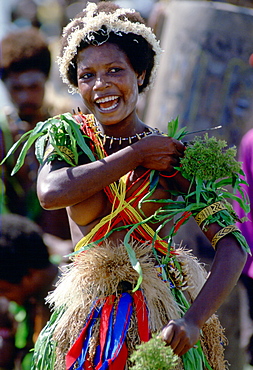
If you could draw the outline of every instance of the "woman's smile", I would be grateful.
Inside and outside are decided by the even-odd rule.
[[[117,96],[105,96],[107,97],[100,98],[95,101],[95,102],[100,110],[105,112],[117,108],[117,107],[119,103],[119,99],[121,99]]]

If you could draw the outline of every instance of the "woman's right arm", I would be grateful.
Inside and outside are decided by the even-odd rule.
[[[42,206],[46,209],[54,209],[63,208],[77,204],[90,197],[102,190],[107,186],[138,166],[163,171],[172,171],[174,166],[178,165],[178,158],[183,155],[183,146],[180,142],[168,137],[157,135],[151,135],[143,139],[100,160],[86,164],[73,167],[68,166],[65,162],[60,161],[50,162],[46,162],[41,168],[38,175],[37,188],[38,196]]]
[[[42,166],[38,174],[37,189],[38,196],[42,206],[47,209],[53,209],[62,208],[74,205],[84,200],[89,198],[103,189],[111,183],[117,180],[126,173],[134,168],[138,165],[138,158],[132,154],[133,149],[128,147],[103,159],[93,162],[72,167],[61,161],[47,162]]]

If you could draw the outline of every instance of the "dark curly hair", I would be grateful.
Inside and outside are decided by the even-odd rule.
[[[43,269],[50,265],[49,254],[47,247],[44,242],[42,236],[42,232],[39,226],[32,221],[23,216],[12,214],[5,214],[0,216],[0,280],[4,280],[14,284],[18,284],[31,268],[38,269]]]
[[[110,31],[109,37],[106,37],[106,42],[116,44],[127,56],[135,72],[139,74],[146,71],[144,82],[139,88],[139,92],[141,93],[149,83],[152,69],[154,65],[154,59],[155,53],[150,45],[142,36],[131,33],[123,33],[120,35]],[[72,31],[75,27],[83,28],[83,24],[79,18],[83,18],[86,14],[85,9],[81,12],[73,19],[77,21],[73,25],[73,27],[67,30],[66,34],[62,37],[61,56],[63,55],[64,49],[68,47],[68,36],[71,35]],[[97,10],[96,15],[103,11],[107,14],[113,13],[115,10],[121,8],[110,1],[106,2],[103,1],[97,4]],[[77,80],[76,55],[69,65],[67,77],[70,83],[77,87],[78,83]],[[138,12],[126,14],[127,19],[134,23],[138,22],[144,24],[144,20]],[[105,38],[103,28],[99,32],[95,32],[91,35],[94,37],[93,46],[94,42],[101,43]],[[82,41],[77,49],[79,51],[87,47],[92,43],[86,39],[82,40]]]
[[[12,32],[6,35],[1,42],[1,54],[0,63],[1,77],[4,81],[10,72],[22,72],[31,69],[37,69],[41,71],[48,77],[51,65],[51,56],[47,41],[39,30],[35,27],[31,27]]]

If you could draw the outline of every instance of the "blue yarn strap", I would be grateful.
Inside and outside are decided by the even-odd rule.
[[[97,320],[101,312],[102,307],[98,307],[94,307],[90,313],[89,317],[80,335],[84,338],[81,350],[81,352],[77,353],[76,357],[73,361],[71,366],[66,369],[73,370],[75,365],[77,362],[79,367],[75,370],[82,370],[83,365],[86,359],[88,349],[93,327]],[[77,339],[80,340],[80,337]]]
[[[128,293],[123,293],[120,298],[116,308],[114,323],[112,329],[108,331],[108,336],[110,335],[110,338],[108,337],[108,343],[110,343],[106,349],[105,353],[106,355],[103,362],[102,366],[96,367],[96,370],[105,370],[109,368],[109,366],[116,358],[119,355],[126,337],[126,334],[129,326],[130,320],[133,310],[133,301],[132,296]]]

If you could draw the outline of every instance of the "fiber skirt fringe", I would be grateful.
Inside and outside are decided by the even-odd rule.
[[[48,297],[48,301],[56,310],[65,307],[65,311],[58,320],[54,328],[53,338],[56,343],[54,370],[66,370],[65,358],[67,353],[79,335],[95,301],[104,299],[114,293],[117,297],[124,281],[131,287],[135,287],[138,279],[138,275],[131,265],[124,244],[115,246],[111,242],[106,242],[101,246],[96,246],[76,256],[73,263],[65,268],[56,288]],[[149,245],[136,243],[132,246],[141,265],[143,276],[141,287],[148,310],[149,329],[151,333],[159,333],[169,320],[181,317],[181,311],[174,298],[168,284],[159,278],[155,266],[155,261]],[[226,337],[217,317],[213,315],[203,327],[201,339],[201,345],[210,365],[213,370],[223,370],[227,368],[223,353],[224,349],[221,343],[226,344]],[[194,300],[206,280],[206,272],[191,253],[182,249],[177,249],[178,254],[177,259],[181,266],[188,286],[186,293],[190,302]],[[131,354],[140,340],[136,323],[136,316],[133,312],[126,338],[126,342],[129,355]],[[94,355],[99,337],[99,319],[93,329],[89,347],[89,355],[91,359]],[[176,370],[184,369],[181,360]]]

